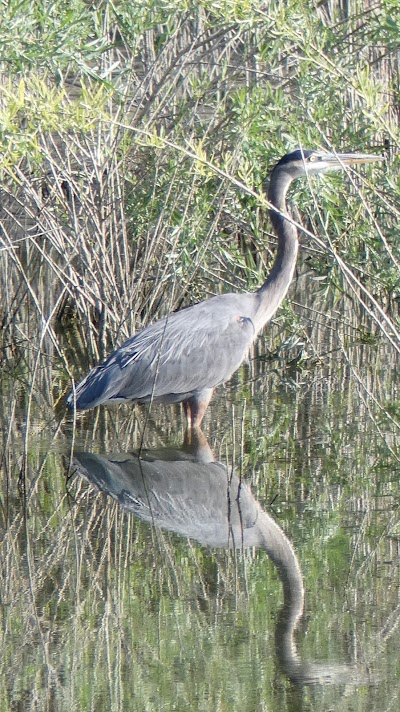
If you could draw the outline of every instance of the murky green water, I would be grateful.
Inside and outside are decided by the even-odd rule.
[[[341,348],[326,340],[317,355],[305,362],[257,358],[215,397],[204,425],[205,438],[183,445],[184,433],[179,409],[154,410],[146,425],[141,460],[135,454],[142,443],[143,409],[102,409],[79,418],[76,426],[62,408],[56,417],[37,393],[31,403],[24,401],[20,375],[3,377],[0,580],[1,629],[0,710],[272,710],[389,710],[398,708],[400,670],[399,469],[396,426],[392,419],[399,412],[396,360],[386,349],[352,344],[344,332]]]

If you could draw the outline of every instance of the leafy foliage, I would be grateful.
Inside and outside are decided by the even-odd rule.
[[[219,2],[178,0],[143,2],[21,2],[6,3],[0,31],[0,168],[2,185],[0,289],[5,298],[0,306],[5,359],[33,382],[31,391],[53,408],[73,372],[77,377],[114,345],[152,319],[220,291],[256,289],[271,263],[273,249],[262,186],[267,169],[282,153],[298,145],[349,150],[389,150],[389,158],[397,146],[395,30],[399,17],[394,4],[385,1],[359,15],[334,3],[272,2],[262,6],[250,0]],[[299,273],[310,272],[306,290],[312,289],[325,309],[344,314],[350,300],[354,329],[371,343],[384,339],[398,352],[399,249],[397,235],[398,161],[394,160],[386,166],[352,176],[339,175],[295,186],[291,194],[293,217],[304,225]],[[290,331],[312,342],[313,321],[299,320],[287,303],[276,319],[280,339],[286,340]],[[346,335],[338,320],[338,349]],[[385,28],[377,45],[377,28]],[[295,296],[304,305],[305,296]]]

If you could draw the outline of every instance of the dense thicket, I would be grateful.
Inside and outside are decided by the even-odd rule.
[[[0,30],[0,150],[1,162],[0,267],[2,354],[12,367],[28,360],[29,379],[36,368],[32,353],[45,354],[56,370],[47,373],[47,392],[58,394],[71,369],[79,374],[122,339],[153,318],[222,290],[255,288],[262,281],[273,247],[260,187],[268,167],[284,152],[296,146],[332,148],[339,150],[386,151],[392,162],[358,178],[335,176],[326,181],[297,185],[293,197],[296,218],[324,244],[303,237],[303,255],[328,308],[336,307],[344,292],[353,300],[355,326],[373,338],[382,334],[397,349],[396,308],[399,285],[397,221],[397,143],[398,11],[395,3],[324,3],[172,0],[168,2],[28,2],[6,3]],[[77,367],[72,368],[68,345],[72,346]],[[373,324],[362,325],[368,313]]]

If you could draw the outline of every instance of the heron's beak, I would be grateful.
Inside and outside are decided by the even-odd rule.
[[[384,157],[380,155],[364,154],[360,153],[333,154],[325,154],[324,159],[328,165],[332,165],[332,168],[336,167],[346,166],[350,166],[384,160]]]

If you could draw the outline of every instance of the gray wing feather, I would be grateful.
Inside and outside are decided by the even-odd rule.
[[[175,313],[147,327],[129,339],[101,365],[92,370],[76,389],[77,408],[88,408],[105,401],[127,399],[133,401],[147,399],[152,395],[156,399],[170,394],[182,394],[217,386],[228,379],[244,359],[255,335],[252,318],[240,314],[239,307],[244,305],[236,298],[248,295],[222,295]]]

